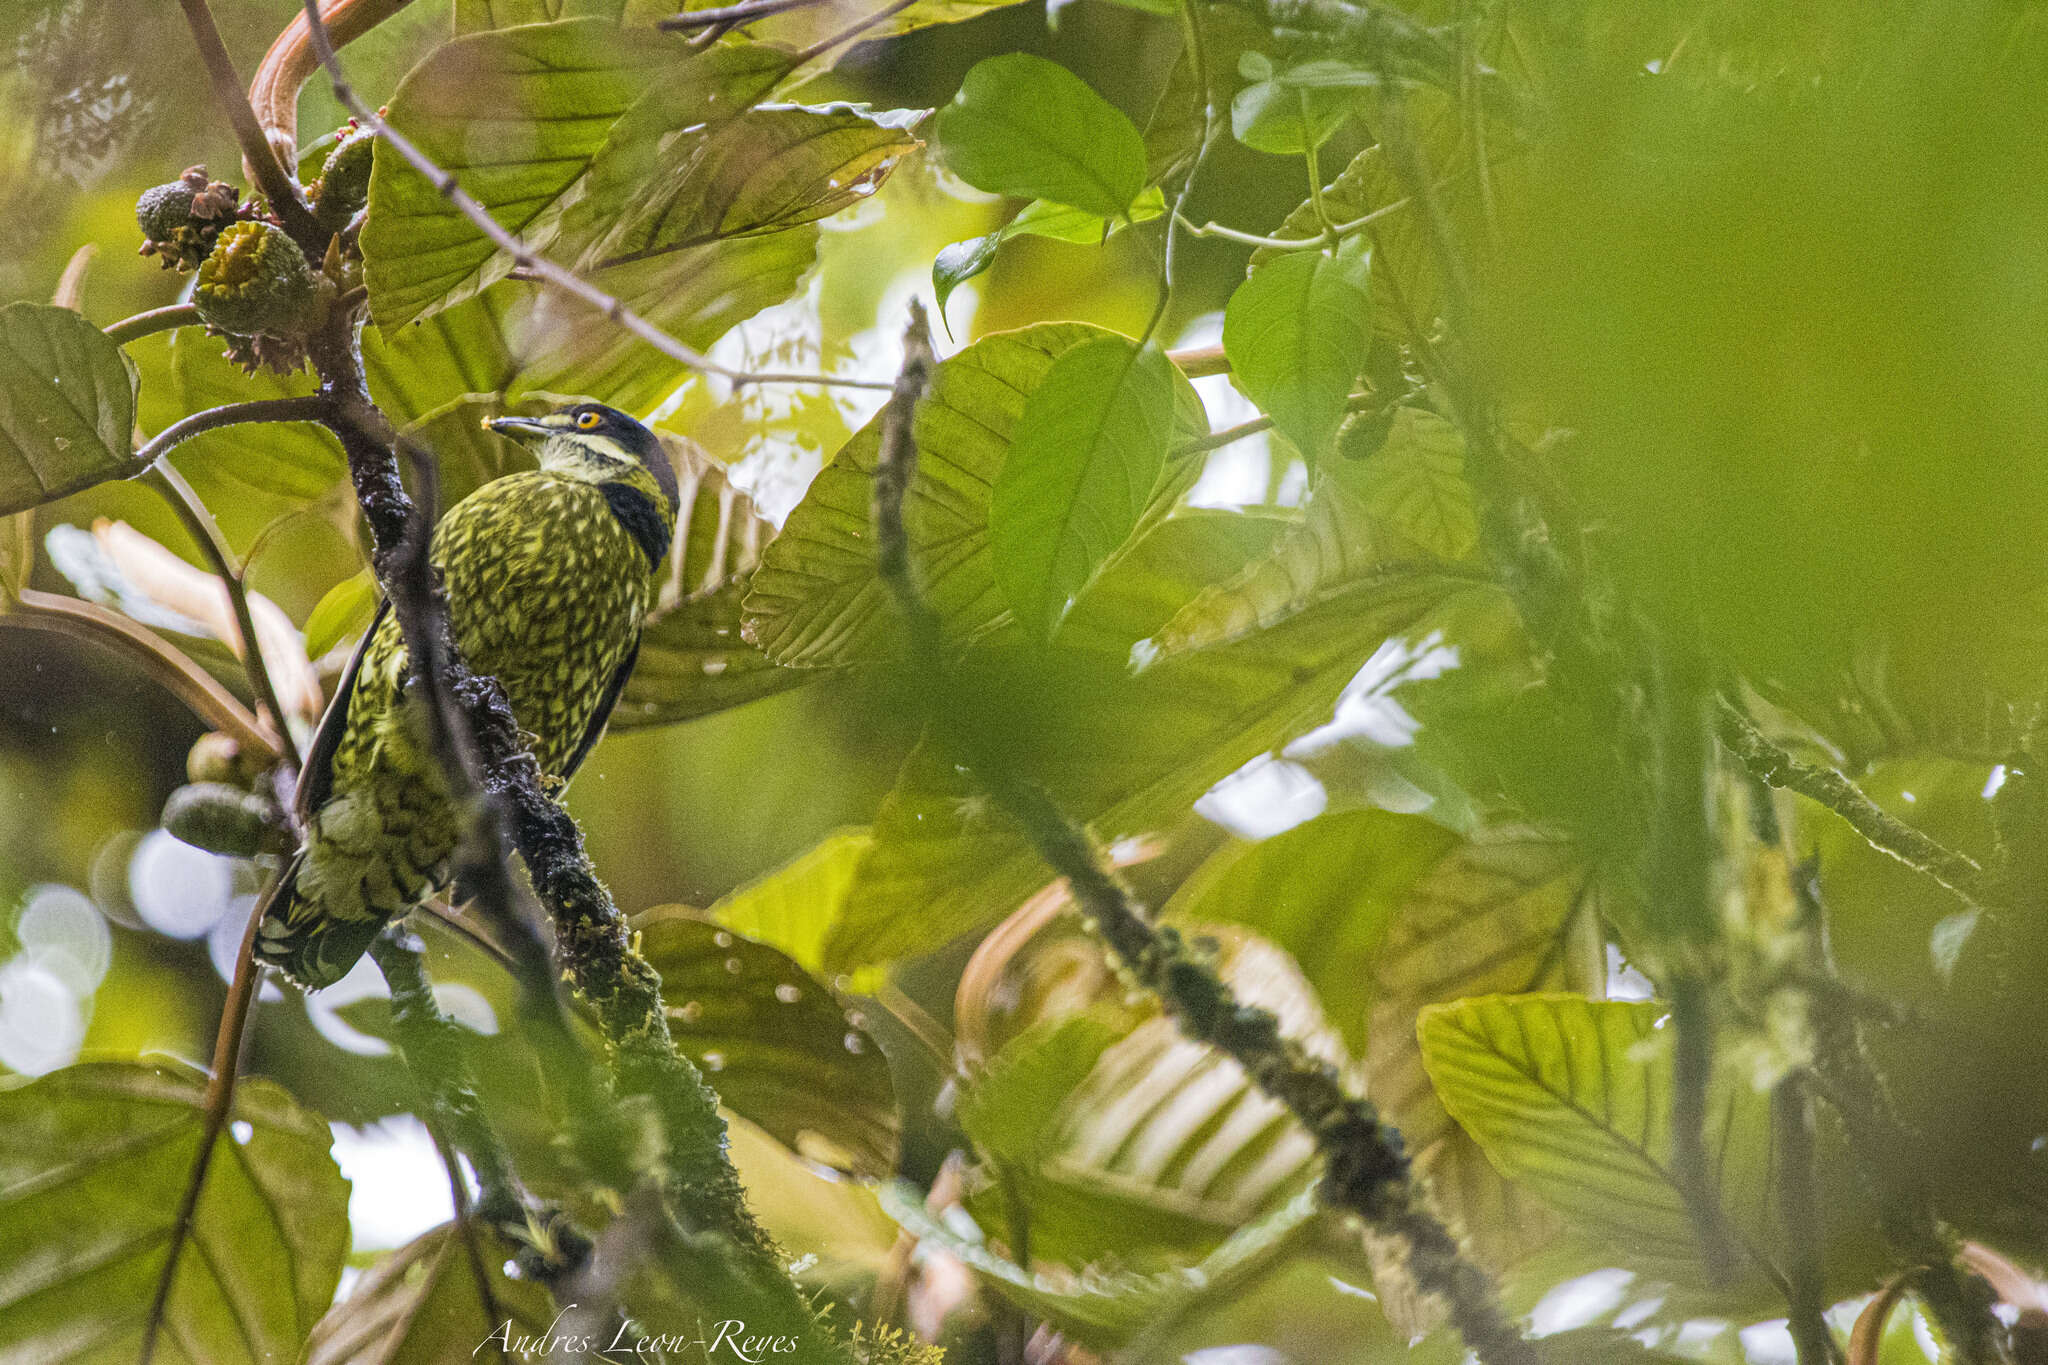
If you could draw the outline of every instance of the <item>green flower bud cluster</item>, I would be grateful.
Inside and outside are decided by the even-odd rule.
[[[139,251],[144,256],[160,256],[166,269],[190,270],[198,267],[212,249],[222,230],[236,220],[240,207],[239,190],[225,182],[211,180],[202,165],[188,168],[178,180],[146,190],[136,204],[137,223],[145,239]]]
[[[367,204],[375,136],[369,129],[358,127],[352,119],[324,162],[321,176],[307,190],[320,226],[331,233],[340,234]]]

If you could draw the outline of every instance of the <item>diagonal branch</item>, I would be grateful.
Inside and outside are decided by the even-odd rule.
[[[206,0],[179,0],[220,106],[232,127],[250,173],[293,240],[310,255],[317,255],[329,238],[318,225],[295,180],[278,159],[251,106]]]
[[[1718,722],[1721,741],[1757,778],[1771,786],[1795,792],[1825,806],[1843,818],[1868,844],[1945,887],[1969,908],[1979,909],[1991,890],[1984,869],[1966,854],[1950,849],[1922,831],[1880,809],[1852,780],[1833,768],[1804,763],[1768,740],[1732,702],[1721,700]]]
[[[904,367],[885,415],[873,486],[878,572],[906,621],[915,671],[943,690],[933,719],[940,738],[1022,830],[1044,860],[1067,881],[1073,899],[1122,966],[1159,999],[1187,1036],[1232,1056],[1265,1093],[1285,1106],[1312,1135],[1327,1164],[1319,1195],[1331,1208],[1357,1215],[1403,1248],[1406,1268],[1420,1289],[1442,1302],[1451,1320],[1484,1365],[1535,1365],[1535,1350],[1508,1319],[1486,1274],[1465,1257],[1456,1239],[1430,1209],[1424,1185],[1411,1172],[1399,1132],[1382,1121],[1371,1104],[1346,1092],[1334,1068],[1282,1035],[1274,1014],[1242,1004],[1211,967],[1188,949],[1175,929],[1157,927],[1083,829],[1058,809],[1048,795],[994,756],[976,719],[956,710],[944,690],[948,667],[939,620],[916,583],[901,506],[917,465],[911,423],[929,382],[933,360],[924,310],[913,301]]]
[[[367,105],[349,83],[318,14],[317,0],[304,0],[313,50],[328,72],[336,99],[363,125],[383,139],[498,248],[506,252],[529,277],[592,308],[607,319],[674,360],[700,372],[717,375],[738,386],[756,383],[786,383],[887,390],[889,383],[818,374],[753,372],[723,365],[663,331],[610,294],[570,270],[543,257],[496,221],[485,207],[465,191],[453,176]]]

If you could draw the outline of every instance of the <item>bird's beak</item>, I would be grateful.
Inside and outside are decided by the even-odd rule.
[[[542,420],[516,416],[502,416],[485,420],[483,424],[486,428],[524,442],[543,440],[555,433],[556,427]]]

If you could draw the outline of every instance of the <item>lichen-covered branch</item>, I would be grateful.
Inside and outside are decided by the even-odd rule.
[[[390,988],[393,1036],[405,1063],[421,1088],[426,1121],[450,1146],[468,1158],[479,1191],[474,1214],[521,1250],[520,1265],[531,1276],[549,1284],[576,1270],[588,1256],[590,1243],[559,1208],[534,1198],[519,1181],[506,1150],[484,1114],[462,1046],[460,1027],[439,1009],[425,968],[419,938],[401,924],[392,924],[371,944],[370,951]]]
[[[1770,742],[1738,707],[1724,699],[1718,712],[1721,743],[1755,775],[1770,786],[1792,791],[1833,810],[1873,847],[1942,885],[1971,908],[1981,908],[1989,888],[1984,871],[1973,859],[1883,811],[1849,778],[1832,768],[1805,763]]]
[[[1356,1214],[1403,1249],[1406,1269],[1420,1290],[1441,1302],[1454,1326],[1485,1365],[1534,1365],[1537,1353],[1506,1316],[1488,1276],[1464,1255],[1456,1239],[1429,1207],[1424,1185],[1412,1172],[1398,1131],[1382,1121],[1371,1104],[1346,1092],[1335,1069],[1281,1034],[1275,1015],[1239,1002],[1227,984],[1169,928],[1157,927],[1082,828],[1062,813],[1045,793],[991,756],[980,727],[942,692],[934,711],[938,737],[1020,827],[1045,862],[1066,879],[1074,901],[1121,965],[1158,998],[1186,1035],[1232,1056],[1264,1092],[1287,1107],[1312,1135],[1327,1164],[1319,1195],[1331,1208]],[[924,310],[913,302],[903,368],[884,418],[872,496],[879,573],[906,622],[915,668],[941,689],[949,672],[938,621],[917,584],[901,507],[916,467],[913,417],[929,381],[933,358]]]

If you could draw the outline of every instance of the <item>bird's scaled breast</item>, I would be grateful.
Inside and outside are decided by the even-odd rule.
[[[613,673],[632,648],[653,587],[645,556],[615,517],[597,485],[534,472],[495,481],[456,506],[437,530],[434,559],[441,565],[456,639],[473,667],[501,680],[521,727],[536,739],[536,756],[547,771],[558,771],[575,749]]]

